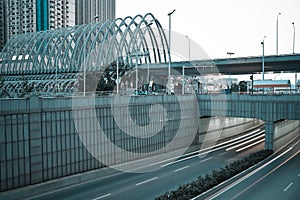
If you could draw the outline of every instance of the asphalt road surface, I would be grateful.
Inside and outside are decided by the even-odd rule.
[[[260,150],[264,148],[264,135],[263,131],[257,130],[246,138],[242,138],[236,141],[231,141],[210,150],[206,156],[199,156],[199,152],[185,156],[175,162],[169,163],[159,163],[160,166],[158,170],[146,173],[128,173],[122,172],[98,180],[68,188],[63,189],[38,196],[32,197],[29,199],[43,200],[64,199],[68,200],[73,199],[89,200],[110,199],[118,200],[116,199],[152,199],[168,191],[176,189],[179,185],[184,184],[196,179],[200,175],[205,175],[213,170],[239,159],[247,155],[252,152]],[[290,186],[290,192],[294,189],[294,185]],[[252,140],[249,144],[244,142],[248,140]],[[296,184],[296,180],[290,180],[293,182]],[[255,145],[248,145],[255,143]]]
[[[257,170],[250,176],[246,178],[243,178],[235,183],[212,196],[207,199],[214,199],[219,200],[230,199],[253,200],[262,200],[266,199],[271,200],[300,200],[300,141],[296,145],[288,149],[277,157],[273,159]]]

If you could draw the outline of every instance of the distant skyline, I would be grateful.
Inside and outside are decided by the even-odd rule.
[[[278,35],[279,45],[279,54],[290,54],[293,50],[293,27],[292,22],[294,22],[296,30],[295,41],[295,53],[300,53],[300,0],[294,0],[228,0],[224,1],[220,0],[190,0],[186,1],[178,0],[132,0],[128,1],[122,0],[116,0],[116,17],[134,16],[138,14],[144,14],[151,12],[160,22],[165,29],[168,29],[168,18],[167,14],[176,8],[176,10],[172,17],[172,30],[182,34],[187,35],[205,50],[211,58],[222,58],[229,57],[226,52],[232,52],[235,54],[230,57],[253,56],[262,55],[262,47],[261,42],[264,36],[267,36],[265,40],[265,55],[276,55],[276,21],[278,12],[282,13],[279,17]]]

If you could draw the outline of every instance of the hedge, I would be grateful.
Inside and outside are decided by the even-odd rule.
[[[178,189],[169,192],[169,191],[160,196],[155,198],[155,200],[171,200],[169,199],[176,200],[174,199],[181,200],[187,200],[199,195],[204,192],[208,190],[230,178],[254,165],[263,160],[272,154],[274,152],[271,150],[260,150],[262,151],[255,152],[241,159],[229,164],[224,167],[214,170],[210,173],[204,176],[199,176],[196,180],[186,184],[178,186]]]

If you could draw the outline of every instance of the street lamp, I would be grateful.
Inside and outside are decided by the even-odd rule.
[[[188,40],[188,52],[189,58],[188,56],[190,62],[190,39],[187,35],[185,36]]]
[[[227,56],[228,54],[230,59],[231,57],[231,56],[235,54],[234,52],[227,52]]]
[[[117,94],[119,94],[119,58],[117,55],[117,61],[116,66],[117,64],[116,68],[117,67],[116,71],[117,75],[116,81],[117,89]],[[122,56],[121,58],[123,58]]]
[[[168,68],[168,86],[167,86],[168,88],[167,93],[170,94],[171,94],[170,90],[171,74],[171,54],[170,56],[171,52],[171,15],[175,12],[175,8],[172,12],[168,13],[169,19],[169,40],[168,51],[169,57],[168,61],[169,59]]]
[[[231,57],[231,56],[235,54],[234,52],[227,52],[227,56],[228,54],[230,59]],[[230,88],[232,87],[231,74],[229,74]]]
[[[276,55],[278,55],[278,23],[279,15],[281,15],[281,13],[278,13],[277,15],[276,28]]]
[[[86,60],[86,49],[87,43],[86,46],[84,48],[84,65],[83,80],[84,78],[83,82],[84,80],[83,87],[84,85],[83,92],[83,96],[86,96],[86,63],[87,65]],[[95,19],[99,18],[99,15],[94,16],[91,20],[90,23],[94,21]]]
[[[295,24],[296,23],[292,22],[293,28],[293,54],[295,54]]]
[[[261,41],[263,51],[262,58],[262,79],[264,82],[264,41],[266,37],[265,35],[262,42]]]

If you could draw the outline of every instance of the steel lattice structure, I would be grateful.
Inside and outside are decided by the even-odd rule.
[[[78,76],[84,72],[102,71],[118,61],[121,60],[131,66],[134,59],[134,55],[144,55],[136,59],[139,64],[146,63],[164,63],[168,61],[168,46],[165,34],[159,21],[150,13],[143,16],[141,14],[134,17],[119,18],[111,21],[92,23],[60,29],[31,33],[22,34],[12,38],[8,41],[1,54],[1,76],[4,81],[2,86],[11,92],[16,92],[23,86],[22,81],[26,81],[35,87],[36,92],[45,93],[53,93],[57,88],[61,92],[71,92],[78,88]]]

